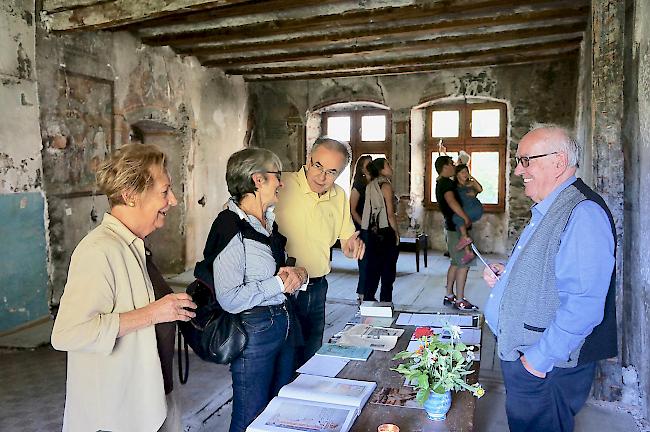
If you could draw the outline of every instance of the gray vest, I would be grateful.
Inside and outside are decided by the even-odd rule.
[[[575,207],[587,197],[571,184],[559,194],[533,234],[518,256],[516,264],[512,268],[500,305],[497,340],[499,356],[502,360],[513,361],[519,358],[519,352],[538,342],[545,330],[554,320],[559,304],[555,275],[555,259],[559,249],[561,236]],[[555,364],[556,367],[576,367],[583,342],[571,353],[568,362]]]

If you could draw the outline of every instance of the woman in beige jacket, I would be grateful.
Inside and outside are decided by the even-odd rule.
[[[119,149],[97,169],[98,188],[107,195],[111,208],[100,225],[83,238],[72,255],[67,281],[52,334],[52,346],[68,353],[66,401],[63,430],[73,432],[104,431],[155,432],[159,430],[180,430],[180,421],[163,425],[172,406],[170,394],[166,398],[155,325],[179,320],[187,321],[193,317],[195,305],[187,294],[168,294],[155,301],[154,287],[148,275],[144,238],[156,229],[164,225],[167,211],[178,203],[172,191],[164,153],[151,145],[127,145]]]

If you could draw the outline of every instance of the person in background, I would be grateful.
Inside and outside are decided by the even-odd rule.
[[[150,279],[147,266],[148,261],[144,238],[164,225],[167,212],[177,204],[166,167],[166,156],[156,146],[131,144],[121,147],[98,167],[97,184],[100,191],[107,195],[111,209],[104,217],[102,223],[83,238],[72,253],[67,281],[50,340],[55,349],[68,352],[66,395],[63,431],[77,432],[98,431],[181,431],[180,418],[171,387],[171,360],[165,363],[173,351],[173,337],[159,337],[163,334],[174,333],[173,327],[159,325],[179,320],[187,321],[194,317],[195,305],[189,295],[158,292],[161,286]]]
[[[392,302],[393,283],[396,277],[396,265],[399,254],[399,233],[396,216],[397,199],[394,193],[391,182],[393,171],[389,162],[384,158],[377,158],[367,166],[371,180],[366,189],[366,199],[362,221],[362,227],[363,239],[366,244],[366,254],[364,259],[367,270],[366,283],[364,291],[364,301],[376,301],[375,295],[381,279],[380,302]]]
[[[355,227],[358,232],[361,228],[361,223],[365,201],[365,195],[366,187],[369,181],[369,174],[367,168],[368,164],[372,161],[372,157],[368,155],[364,155],[358,158],[355,168],[350,196],[350,206],[351,214]],[[358,304],[363,301],[364,295],[365,279],[366,275],[365,260],[358,260],[359,275],[357,289]]]
[[[239,315],[248,336],[248,342],[240,356],[233,360],[230,366],[233,390],[233,406],[229,432],[243,432],[277,394],[281,387],[292,379],[295,345],[292,307],[286,296],[295,292],[307,279],[306,269],[286,266],[284,240],[278,233],[273,210],[278,200],[278,193],[281,188],[281,161],[272,151],[258,148],[247,148],[231,155],[227,162],[226,183],[231,196],[226,209],[219,213],[211,228],[204,252],[204,260],[196,264],[195,276],[214,287],[216,299],[225,311]]]
[[[460,262],[464,253],[455,249],[461,237],[453,221],[453,214],[460,216],[469,230],[471,226],[471,220],[462,207],[455,182],[450,178],[454,176],[455,170],[453,159],[449,156],[444,155],[437,158],[434,165],[438,175],[435,192],[437,201],[445,221],[447,248],[450,258],[450,265],[447,272],[446,285],[446,294],[443,300],[443,304],[450,304],[461,310],[474,310],[478,308],[464,297],[464,293],[469,267],[474,260],[464,263]]]
[[[500,358],[506,392],[506,410],[510,432],[537,431],[573,431],[575,416],[588,398],[594,377],[596,361],[617,356],[617,331],[615,303],[615,278],[616,232],[613,218],[604,200],[575,176],[581,148],[567,130],[555,125],[536,125],[522,138],[517,149],[515,174],[522,177],[526,195],[534,201],[531,220],[521,234],[506,265],[492,264],[484,270],[483,277],[492,290],[485,308],[485,321],[497,337],[497,351]]]
[[[283,173],[282,180],[285,187],[280,191],[280,200],[276,208],[277,221],[280,231],[287,239],[286,249],[289,256],[296,258],[296,265],[306,268],[310,278],[308,288],[304,291],[300,290],[295,300],[296,310],[302,330],[305,345],[296,352],[296,369],[312,357],[322,345],[325,317],[325,304],[328,285],[325,277],[330,271],[330,249],[337,239],[341,239],[341,249],[346,257],[357,260],[363,257],[365,247],[355,231],[347,198],[343,189],[334,183],[336,179],[348,164],[350,159],[350,148],[348,144],[326,137],[320,137],[314,142],[307,159],[307,164],[297,172]]]
[[[483,216],[483,204],[477,199],[477,194],[483,191],[482,185],[474,178],[470,176],[469,170],[467,164],[458,164],[455,168],[455,179],[460,202],[463,209],[470,219],[472,223],[477,221]],[[456,247],[457,250],[465,249],[465,253],[461,259],[462,264],[470,263],[475,257],[474,253],[470,250],[469,246],[473,241],[469,235],[468,230],[463,219],[455,213],[452,217],[457,230],[460,234],[460,239]]]

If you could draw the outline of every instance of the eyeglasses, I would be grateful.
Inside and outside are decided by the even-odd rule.
[[[324,167],[318,162],[313,163],[313,159],[310,158],[310,165],[315,168],[322,174],[323,174],[331,179],[336,178],[339,174],[338,170],[332,169],[327,169]]]
[[[522,167],[526,168],[530,165],[530,160],[560,153],[556,151],[557,152],[553,152],[544,154],[529,156],[522,156],[520,157],[516,156],[514,157],[516,164],[517,165],[521,163]]]
[[[267,174],[274,174],[278,180],[278,181],[282,181],[281,180],[282,171],[266,171]]]

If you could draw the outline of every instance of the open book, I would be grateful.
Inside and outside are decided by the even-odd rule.
[[[279,432],[312,431],[347,432],[374,390],[377,383],[307,375],[300,375],[294,381],[281,389],[278,396],[272,400],[263,412],[247,427],[247,432]]]
[[[357,409],[357,414],[359,413],[376,387],[376,383],[372,382],[317,376],[301,374],[294,381],[286,385],[280,390],[278,395],[282,397],[304,400],[309,400],[326,403],[352,406]]]
[[[337,405],[318,402],[284,398],[279,396],[272,399],[264,411],[247,427],[246,432],[287,432],[304,431],[313,432],[317,431],[336,432],[348,432],[357,416],[355,408],[351,406]]]

